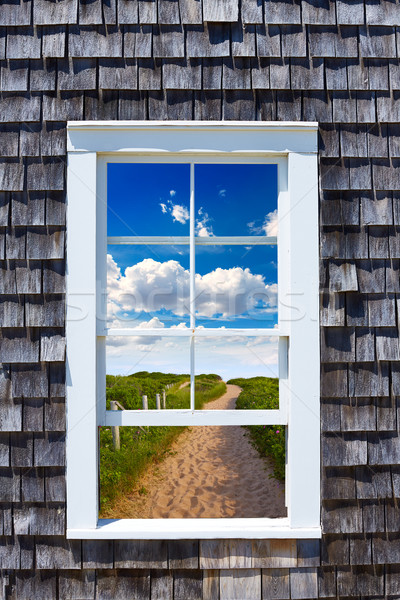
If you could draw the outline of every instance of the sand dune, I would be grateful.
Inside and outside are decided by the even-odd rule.
[[[170,454],[160,465],[152,467],[139,484],[143,495],[135,491],[117,507],[118,513],[114,516],[129,518],[169,518],[276,517],[287,516],[284,504],[284,485],[269,477],[272,471],[269,461],[261,458],[256,450],[251,446],[246,429],[236,426],[189,427],[174,443]],[[227,393],[220,398],[205,405],[206,409],[234,409],[240,388],[233,385],[227,385]]]

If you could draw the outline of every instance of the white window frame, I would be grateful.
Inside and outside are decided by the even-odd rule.
[[[319,304],[319,247],[318,206],[317,123],[257,122],[203,122],[88,121],[68,123],[67,228],[67,537],[81,539],[314,538],[321,537],[320,514],[320,413]],[[104,312],[106,281],[105,258],[107,250],[106,214],[106,162],[154,161],[159,162],[271,162],[278,164],[278,190],[279,237],[278,250],[279,278],[278,284],[279,328],[262,330],[262,335],[279,336],[280,360],[279,410],[194,411],[194,398],[192,394],[190,409],[161,411],[105,411],[105,335],[121,335],[121,330],[107,330]],[[285,518],[179,519],[132,519],[98,520],[98,426],[103,425],[134,425],[224,425],[279,424],[288,426],[287,447],[286,500],[289,515]],[[163,330],[164,335],[186,335],[194,342],[194,335],[222,335],[218,330],[202,332],[190,328],[186,330]],[[247,336],[260,335],[260,329],[234,331]],[[192,237],[190,252],[194,267],[194,242]],[[191,211],[191,227],[194,232],[194,211]],[[119,244],[133,240],[118,238]],[[229,238],[220,238],[219,243],[227,243]],[[190,184],[193,192],[193,167]],[[123,334],[132,335],[127,329]]]

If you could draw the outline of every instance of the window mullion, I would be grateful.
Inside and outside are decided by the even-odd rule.
[[[193,331],[195,327],[195,216],[194,167],[194,163],[190,163],[190,168],[190,327]],[[195,339],[193,334],[190,341],[190,406],[191,410],[195,410]]]

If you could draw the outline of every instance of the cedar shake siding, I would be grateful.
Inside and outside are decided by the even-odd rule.
[[[400,366],[398,325],[400,302],[400,4],[397,0],[89,0],[0,0],[0,363],[0,599],[5,600],[169,600],[234,600],[398,597],[400,590],[400,451],[399,430]],[[68,239],[65,224],[66,120],[97,120],[298,120],[319,121],[321,341],[322,540],[136,541],[92,541],[65,539],[65,250]]]

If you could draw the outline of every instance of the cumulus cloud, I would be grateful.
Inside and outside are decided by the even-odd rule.
[[[169,195],[170,193],[170,197],[174,197],[176,195],[176,191],[172,189],[171,191],[170,189]]]
[[[208,214],[208,213],[204,211],[203,207],[198,208],[198,217],[196,220],[196,224],[195,228],[197,236],[202,237],[210,237],[214,236],[212,227],[210,224],[211,219]]]
[[[171,202],[171,213],[174,221],[176,221],[182,224],[185,224],[189,219],[189,212],[186,207],[176,204],[177,205],[173,205]]]
[[[109,309],[116,315],[122,312],[152,313],[164,310],[181,317],[188,315],[190,302],[190,281],[189,272],[177,261],[171,260],[164,262],[159,262],[149,258],[127,268],[123,275],[111,255],[108,255],[108,295]],[[209,318],[217,316],[228,318],[250,312],[254,318],[276,311],[277,301],[277,284],[268,285],[261,274],[252,274],[249,268],[234,267],[229,269],[218,268],[204,275],[197,274],[195,279],[196,291],[196,309],[198,316]]]
[[[163,214],[170,214],[172,217],[174,222],[178,222],[184,225],[188,221],[190,216],[186,206],[178,204],[174,204],[170,199],[165,203],[161,203],[159,204],[161,208]],[[176,195],[176,191],[171,189],[169,193],[172,198]]]
[[[264,223],[262,227],[267,237],[268,236],[277,236],[278,234],[278,212],[276,208],[275,210],[271,212],[266,215]]]
[[[267,236],[273,237],[278,235],[278,213],[277,208],[266,215],[264,221],[261,225],[257,225],[255,221],[247,223],[247,225],[251,233],[258,235],[264,234]]]

